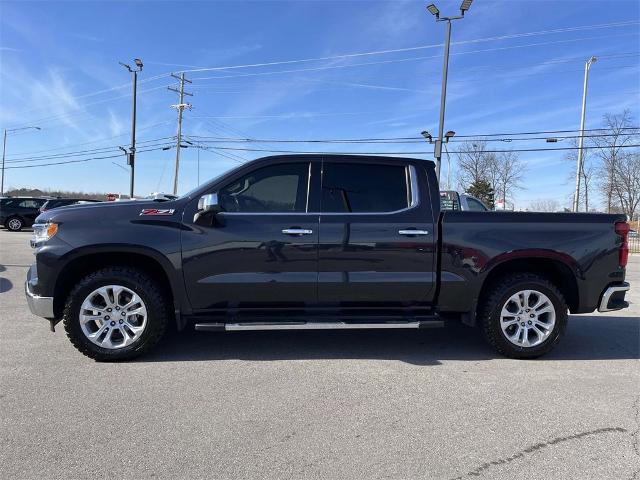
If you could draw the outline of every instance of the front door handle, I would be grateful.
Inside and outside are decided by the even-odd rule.
[[[309,229],[297,228],[288,228],[282,230],[282,233],[288,235],[299,235],[297,236],[305,235],[309,235],[313,233],[313,230]]]
[[[424,230],[411,229],[408,229],[404,230],[400,230],[397,232],[401,235],[409,236],[420,235],[428,235],[430,231]]]

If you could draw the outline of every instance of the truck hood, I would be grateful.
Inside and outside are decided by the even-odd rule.
[[[91,219],[96,220],[121,219],[131,219],[156,217],[165,218],[175,217],[179,211],[180,207],[183,202],[178,199],[170,201],[138,200],[134,200],[114,202],[105,202],[71,205],[52,209],[42,213],[36,219],[35,223],[60,222],[66,222],[70,221]]]

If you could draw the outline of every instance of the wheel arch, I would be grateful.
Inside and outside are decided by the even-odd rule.
[[[176,316],[176,323],[178,328],[182,328],[180,317],[181,308],[179,295],[180,283],[176,277],[175,270],[168,260],[158,252],[151,251],[147,249],[133,249],[129,246],[124,247],[107,246],[100,248],[84,249],[80,251],[74,251],[67,260],[57,276],[54,291],[54,313],[57,318],[61,318],[67,297],[73,287],[80,279],[89,274],[100,269],[113,266],[123,266],[136,268],[146,273],[159,283],[167,296]]]
[[[538,257],[532,257],[509,259],[496,264],[489,270],[485,278],[479,293],[479,299],[485,298],[490,288],[500,279],[507,275],[520,272],[536,274],[544,277],[556,286],[563,295],[571,312],[577,311],[579,304],[579,293],[575,270],[566,262],[560,259],[542,256]]]

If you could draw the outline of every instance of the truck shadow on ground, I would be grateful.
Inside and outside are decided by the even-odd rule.
[[[210,333],[189,331],[171,335],[157,348],[137,361],[144,362],[199,361],[220,360],[274,361],[281,360],[396,360],[419,366],[438,365],[447,360],[477,361],[502,358],[483,342],[479,330],[451,322],[443,328],[423,330],[319,331],[289,331]],[[640,318],[634,317],[578,316],[570,319],[566,335],[554,351],[542,358],[545,360],[591,360],[640,359]]]

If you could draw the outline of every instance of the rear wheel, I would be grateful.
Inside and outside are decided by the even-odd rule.
[[[520,273],[503,277],[489,289],[487,296],[480,310],[480,321],[485,339],[500,353],[511,358],[536,358],[550,351],[557,343],[565,332],[568,316],[568,308],[565,300],[558,288],[544,277],[538,275]]]
[[[23,220],[21,218],[17,217],[10,217],[5,223],[5,227],[7,230],[16,232],[21,230],[23,228],[24,224]]]
[[[93,273],[84,278],[77,284],[69,295],[64,311],[64,325],[67,335],[75,347],[85,355],[100,361],[121,360],[131,359],[146,352],[158,343],[166,331],[169,317],[169,310],[163,297],[161,288],[148,276],[139,270],[123,267],[111,267]]]

